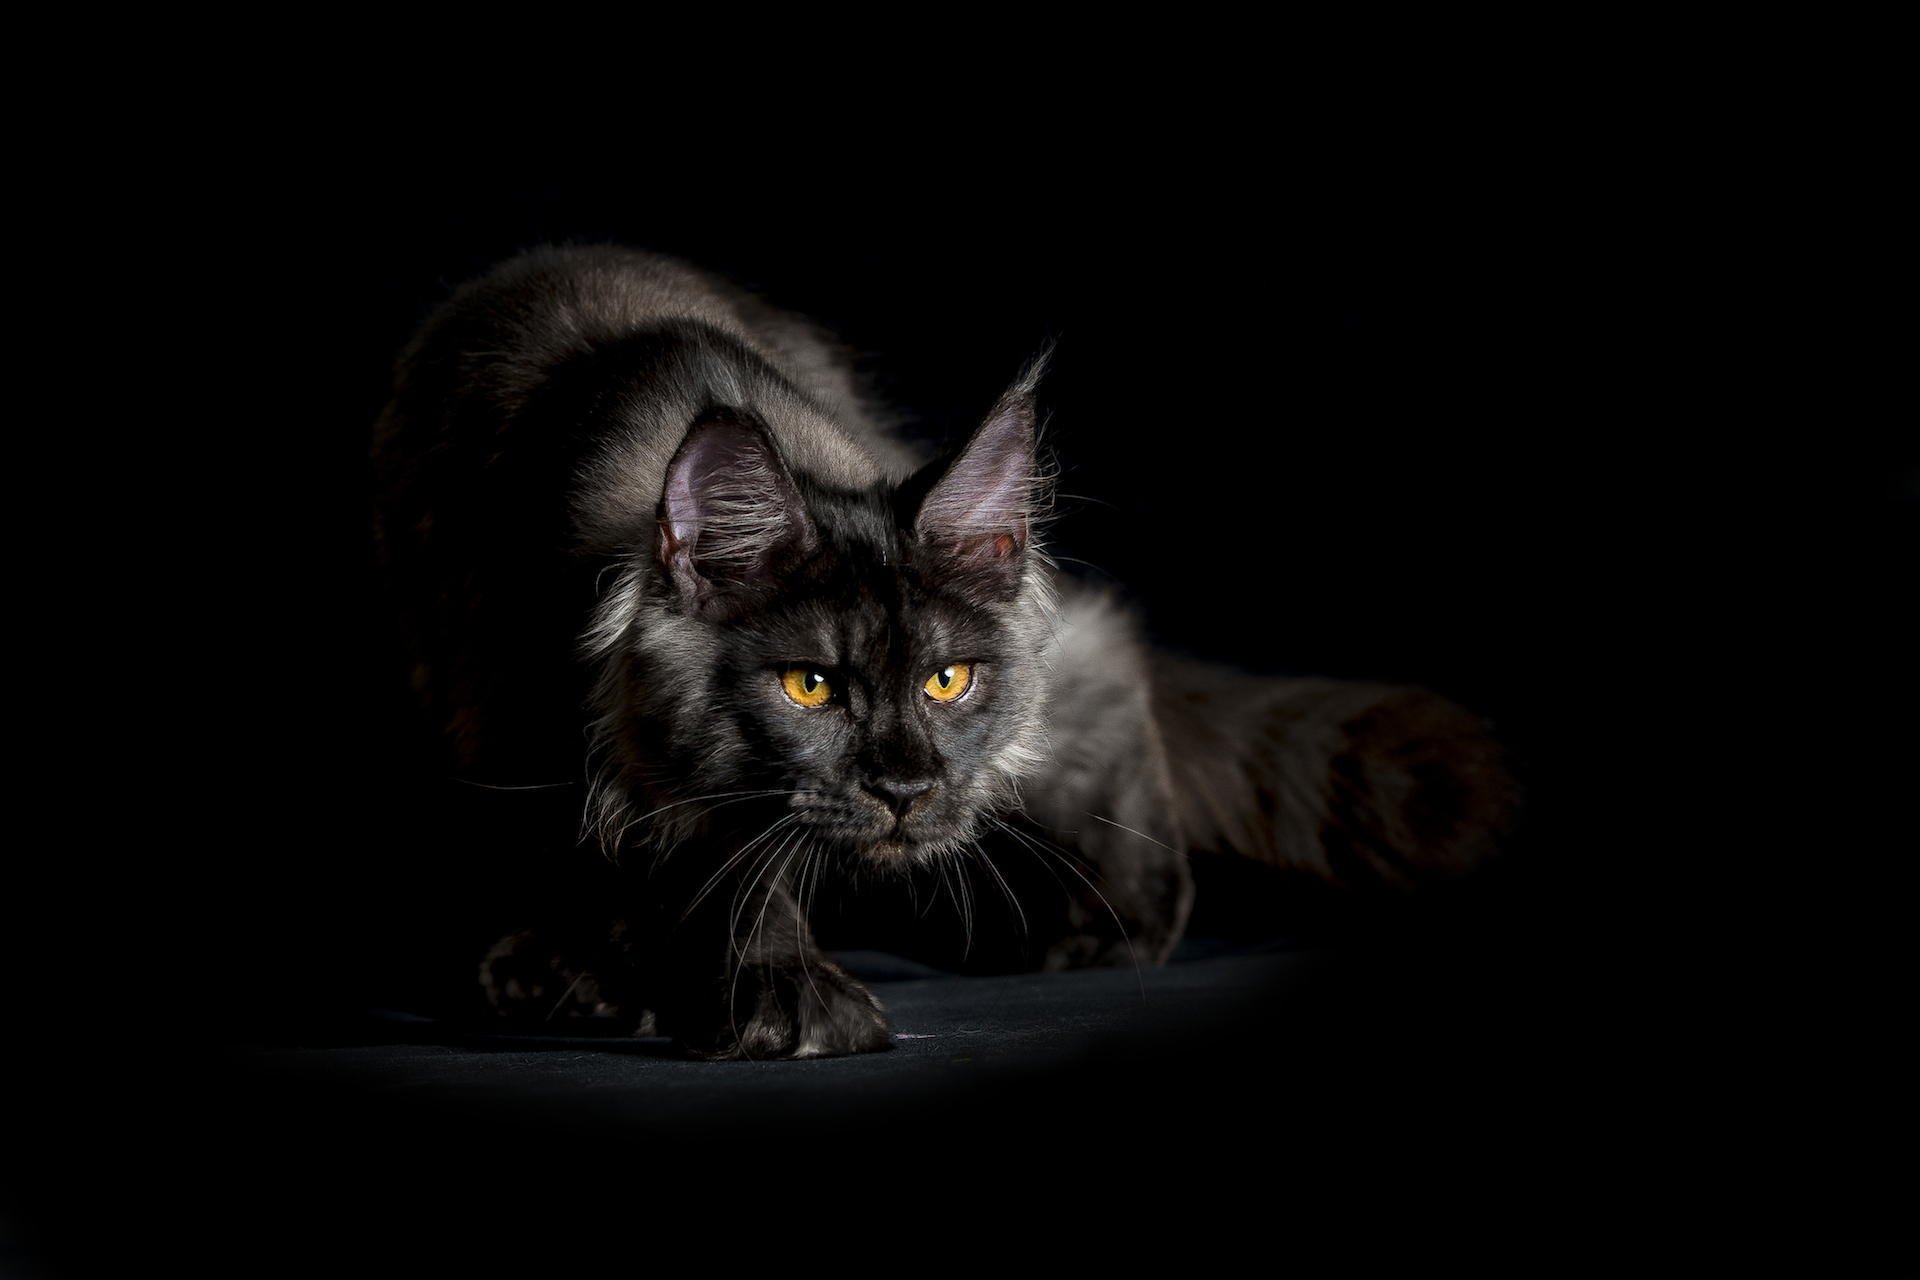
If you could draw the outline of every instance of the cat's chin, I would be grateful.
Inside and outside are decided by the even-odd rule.
[[[926,860],[931,846],[902,824],[884,823],[861,824],[847,823],[828,826],[820,833],[841,849],[843,856],[875,868],[903,868]]]
[[[876,824],[871,827],[849,829],[845,826],[826,829],[827,838],[842,850],[842,855],[873,868],[903,870],[912,867],[929,865],[954,847],[950,834],[936,823],[914,830],[919,824],[886,825]]]
[[[887,838],[871,844],[865,851],[865,856],[869,859],[887,865],[898,865],[914,859],[913,844],[905,839]]]
[[[944,847],[941,842],[917,839],[897,834],[893,834],[865,844],[858,851],[862,860],[875,867],[894,870],[904,870],[910,867],[927,865],[937,858]]]

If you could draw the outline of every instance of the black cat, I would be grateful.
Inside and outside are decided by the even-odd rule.
[[[1011,962],[1055,967],[1164,961],[1180,938],[1193,897],[1187,851],[1228,851],[1343,881],[1402,881],[1471,867],[1493,848],[1514,813],[1514,786],[1483,723],[1421,690],[1318,680],[1261,680],[1153,653],[1115,602],[1062,579],[1035,538],[1048,494],[1034,439],[1039,361],[998,401],[957,456],[930,464],[884,427],[831,343],[808,326],[685,264],[613,248],[569,248],[523,255],[454,295],[403,356],[376,444],[383,557],[416,660],[412,682],[464,777],[527,778],[590,769],[586,825],[619,873],[577,905],[614,926],[586,930],[557,953],[547,938],[516,934],[482,966],[489,994],[505,1010],[532,999],[641,1011],[695,1053],[803,1057],[886,1049],[891,1037],[879,1004],[814,945],[806,910],[823,877],[985,875],[1017,906],[1028,934]]]

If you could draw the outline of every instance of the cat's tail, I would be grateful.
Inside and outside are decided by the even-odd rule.
[[[1319,679],[1258,678],[1209,664],[1164,657],[1155,661],[1154,711],[1167,751],[1179,824],[1188,850],[1234,853],[1266,864],[1308,871],[1334,883],[1407,885],[1457,874],[1480,864],[1500,846],[1518,816],[1519,791],[1503,748],[1484,721],[1437,694],[1413,687]]]

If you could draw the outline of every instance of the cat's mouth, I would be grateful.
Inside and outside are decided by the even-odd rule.
[[[877,833],[870,830],[855,836],[846,842],[858,856],[869,863],[885,867],[898,867],[926,861],[943,843],[937,832],[923,829],[923,824],[894,822]]]
[[[917,837],[908,828],[908,820],[903,817],[893,821],[884,834],[867,842],[864,851],[867,858],[884,863],[894,863],[912,859],[916,856],[917,848],[925,842]]]
[[[896,865],[923,860],[946,840],[946,822],[918,807],[904,814],[876,813],[869,805],[845,803],[807,806],[809,824],[851,854],[880,865]]]

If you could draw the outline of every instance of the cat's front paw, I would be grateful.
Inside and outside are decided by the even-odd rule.
[[[829,961],[815,960],[809,963],[769,968],[742,967],[731,987],[731,1016],[696,1035],[680,1034],[683,1044],[696,1055],[712,1058],[786,1059],[838,1056],[892,1049],[892,1031],[880,1004],[861,984]]]
[[[552,942],[535,930],[522,930],[499,940],[482,960],[479,970],[481,988],[489,1006],[498,1015],[522,1021],[547,1021],[557,1017],[582,1017],[615,1012],[601,998],[597,980],[569,960]]]

